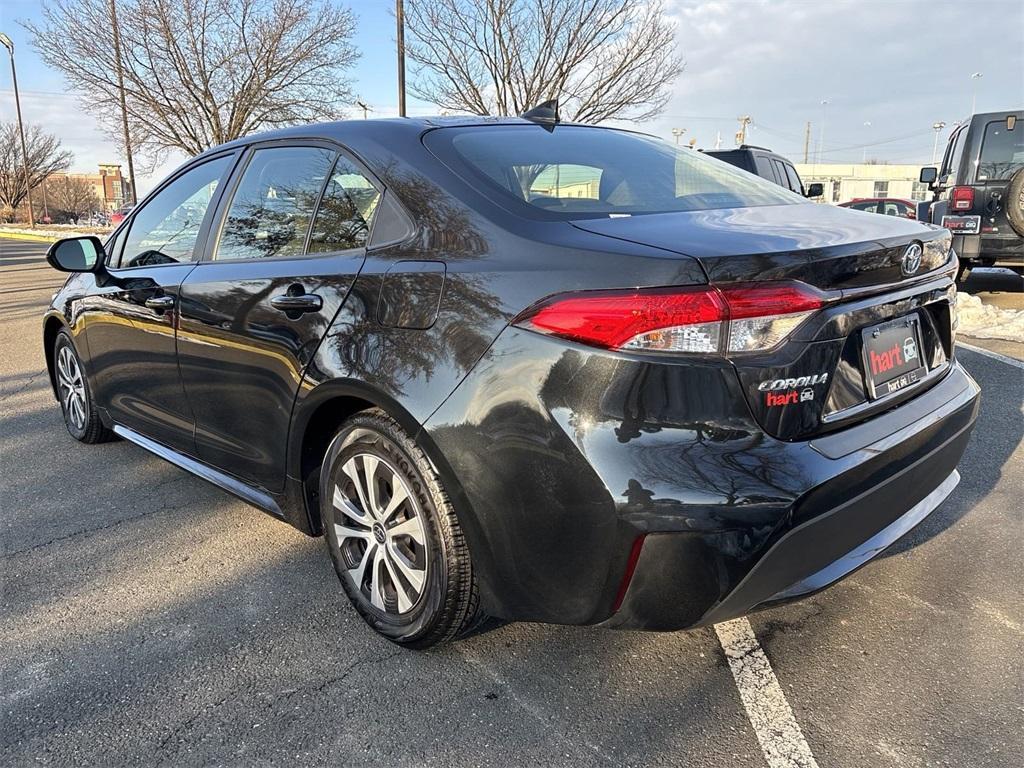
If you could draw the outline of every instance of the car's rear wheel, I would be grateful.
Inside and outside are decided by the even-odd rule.
[[[424,454],[402,427],[380,410],[363,411],[345,423],[332,442],[321,469],[321,511],[326,541],[337,573],[350,600],[369,625],[391,641],[413,648],[426,648],[447,641],[472,628],[478,620],[478,595],[469,554],[457,516],[438,476]]]
[[[116,435],[103,425],[96,410],[84,368],[67,331],[62,330],[57,335],[54,347],[54,372],[57,391],[66,427],[70,435],[81,442],[92,444],[104,442],[114,439]]]

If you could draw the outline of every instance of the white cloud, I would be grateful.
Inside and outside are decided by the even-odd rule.
[[[812,121],[816,139],[822,116],[821,99],[829,98],[825,152],[839,160],[838,148],[917,132],[917,136],[868,149],[869,156],[906,161],[927,160],[931,151],[930,125],[937,119],[951,124],[971,111],[971,71],[985,71],[977,93],[978,110],[1018,107],[1024,99],[1024,4],[1012,0],[980,4],[946,0],[910,0],[902,2],[860,0],[747,2],[705,2],[674,0],[666,8],[678,25],[677,41],[688,66],[678,81],[665,114],[646,128],[667,137],[672,127],[683,127],[704,146],[712,145],[717,131],[722,131],[725,146],[731,146],[739,114],[752,114],[756,127],[747,138],[791,154],[801,153],[805,121]],[[846,159],[859,159],[863,150],[851,148]]]

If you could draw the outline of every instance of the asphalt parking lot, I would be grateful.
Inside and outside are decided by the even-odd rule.
[[[3,598],[0,604],[0,765],[488,765],[609,765],[764,766],[768,763],[715,629],[657,635],[523,624],[503,626],[428,654],[401,650],[372,634],[346,602],[321,541],[310,539],[126,442],[84,447],[68,437],[49,386],[40,345],[39,316],[62,279],[41,261],[46,245],[0,240],[0,490]],[[814,598],[749,618],[817,766],[1017,766],[1024,751],[1024,414],[1024,368],[964,349],[960,358],[984,389],[980,420],[960,469],[963,480],[945,504],[884,557]],[[773,765],[814,765],[798,755]]]

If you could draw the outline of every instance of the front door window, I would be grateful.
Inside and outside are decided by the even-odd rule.
[[[230,165],[232,156],[224,156],[204,163],[182,174],[145,203],[132,219],[119,264],[121,268],[126,268],[198,261],[200,256],[196,247],[202,225],[218,185]]]

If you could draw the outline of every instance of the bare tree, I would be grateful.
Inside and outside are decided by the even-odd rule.
[[[12,221],[15,210],[27,196],[22,156],[17,123],[0,123],[0,213],[6,221]],[[28,158],[29,184],[33,190],[52,174],[66,170],[72,164],[73,156],[71,152],[63,149],[59,140],[52,134],[44,133],[38,125],[29,125],[26,129],[26,145]]]
[[[63,218],[72,218],[76,220],[102,209],[102,203],[97,193],[94,185],[84,178],[62,174],[52,176],[43,184],[52,217],[58,221]]]
[[[643,120],[659,114],[668,99],[668,87],[683,69],[683,62],[675,53],[674,25],[665,19],[661,0],[414,0],[408,3],[405,19],[412,38],[407,54],[417,67],[417,76],[411,88],[413,94],[442,108],[482,115],[516,115],[550,98],[560,98],[560,112],[574,121],[592,123],[612,118]]]
[[[127,113],[132,144],[155,161],[170,149],[192,154],[262,129],[343,116],[343,105],[351,101],[350,81],[344,75],[359,56],[351,42],[357,20],[349,9],[321,0],[119,0],[117,8]],[[53,0],[45,6],[41,22],[26,24],[44,61],[64,73],[71,87],[82,94],[83,107],[95,115],[114,137],[121,134],[119,94],[108,0]]]

